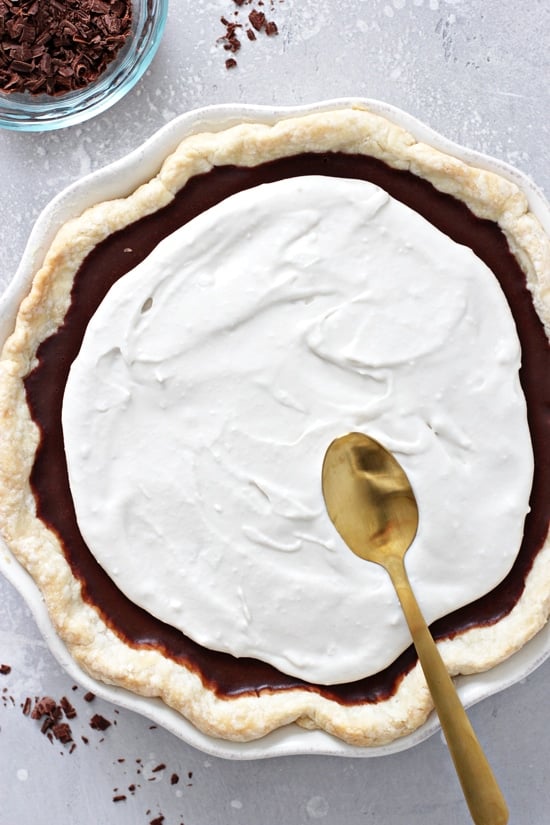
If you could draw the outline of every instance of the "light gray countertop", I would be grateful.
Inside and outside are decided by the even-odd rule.
[[[172,0],[164,40],[149,72],[128,96],[105,114],[74,128],[43,134],[0,132],[0,220],[2,243],[0,282],[3,288],[13,276],[34,221],[50,199],[72,181],[128,153],[176,115],[196,107],[214,103],[299,104],[343,96],[378,98],[406,110],[450,139],[513,164],[530,176],[550,196],[550,102],[548,40],[550,3],[546,0],[521,3],[508,0],[282,0],[263,5],[279,26],[279,36],[243,42],[236,69],[225,70],[226,53],[217,41],[225,32],[219,17],[234,12],[234,0]],[[299,756],[237,763],[202,754],[141,717],[98,699],[91,703],[51,656],[25,603],[12,586],[0,578],[0,662],[11,666],[11,672],[0,676],[0,823],[146,825],[163,814],[163,825],[298,825],[317,821],[332,825],[465,825],[470,819],[440,733],[412,749],[395,755],[369,759]],[[549,695],[546,682],[550,669],[548,661],[523,682],[476,705],[469,713],[507,797],[513,825],[541,825],[548,820],[550,793]],[[41,735],[39,723],[21,713],[25,698],[44,695],[67,696],[79,714],[71,723],[77,747],[73,752]],[[105,733],[89,728],[89,719],[98,712],[113,723]]]

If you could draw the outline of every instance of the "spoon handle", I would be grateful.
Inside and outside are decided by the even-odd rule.
[[[386,567],[394,585],[411,633],[416,650],[458,775],[473,821],[478,825],[506,825],[509,816],[507,806],[495,777],[470,722],[425,621],[410,585],[402,558],[387,559]]]

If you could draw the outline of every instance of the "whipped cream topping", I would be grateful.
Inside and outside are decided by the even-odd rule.
[[[239,192],[196,218],[158,245],[150,257],[114,285],[91,320],[68,380],[63,405],[63,428],[71,489],[81,532],[97,560],[128,598],[208,648],[265,660],[290,675],[325,684],[355,680],[381,670],[410,644],[410,637],[386,572],[357,558],[345,547],[326,514],[321,491],[321,465],[330,440],[352,430],[367,432],[392,450],[409,475],[419,503],[420,528],[405,560],[414,590],[429,622],[489,592],[509,571],[520,545],[532,479],[533,460],[524,399],[519,382],[520,348],[511,313],[495,277],[470,249],[458,245],[378,187],[363,181],[311,176],[280,181]]]

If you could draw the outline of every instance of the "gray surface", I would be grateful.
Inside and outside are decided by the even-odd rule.
[[[243,43],[237,71],[224,70],[225,53],[215,40],[224,33],[219,18],[236,8],[231,0],[198,3],[172,0],[167,32],[153,66],[136,89],[111,111],[79,127],[43,135],[0,133],[0,223],[2,235],[1,284],[11,279],[36,216],[53,195],[78,177],[126,154],[178,113],[210,103],[239,102],[287,105],[346,95],[378,98],[404,108],[453,140],[508,161],[528,173],[550,197],[549,103],[547,34],[550,26],[549,0],[520,3],[509,0],[287,0],[275,3],[271,16],[279,23],[279,37]],[[0,823],[145,824],[163,813],[165,825],[295,825],[317,821],[330,825],[395,825],[459,825],[470,820],[439,733],[410,752],[368,760],[303,757],[236,763],[205,756],[139,717],[98,700],[89,706],[48,652],[23,601],[9,584],[0,580],[0,662],[11,664],[12,673],[0,677]],[[473,708],[470,715],[506,793],[514,825],[541,825],[548,820],[550,747],[548,736],[550,661],[523,682]],[[79,714],[72,724],[78,746],[73,753],[40,735],[38,724],[20,713],[27,695],[70,696]],[[88,721],[94,711],[117,723],[103,734],[89,729]],[[126,792],[128,799],[114,804],[113,795]],[[169,781],[173,772],[181,778],[176,785]],[[152,771],[160,762],[167,766],[164,771]],[[136,783],[133,796],[126,788]]]

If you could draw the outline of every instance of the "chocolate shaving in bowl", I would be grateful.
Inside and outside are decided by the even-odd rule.
[[[131,0],[8,0],[0,0],[0,89],[5,93],[26,92],[34,95],[43,93],[54,96],[87,86],[102,74],[120,50],[130,33],[132,11]]]

